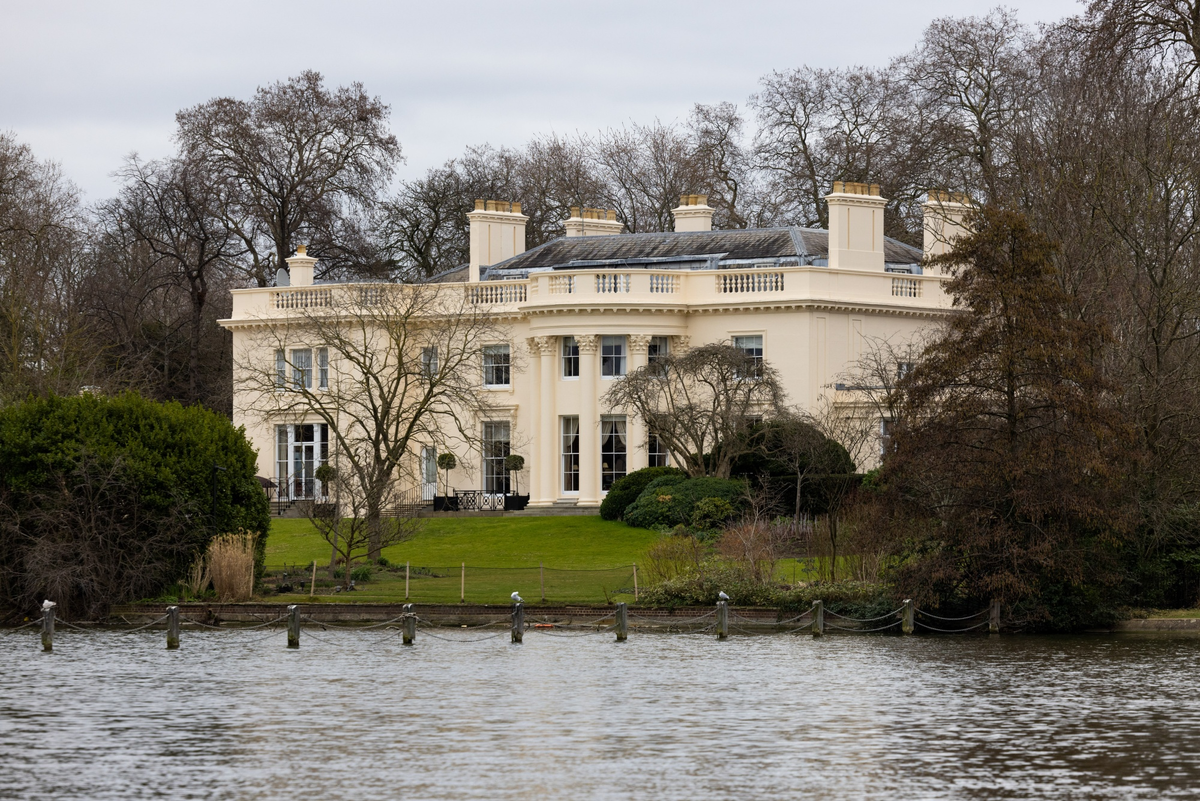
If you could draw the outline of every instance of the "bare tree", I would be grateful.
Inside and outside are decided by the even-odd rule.
[[[335,562],[340,561],[343,566],[342,587],[349,590],[355,558],[377,555],[383,549],[412,538],[422,528],[419,518],[404,514],[384,514],[372,525],[370,504],[354,476],[353,472],[326,471],[326,491],[332,502],[307,501],[305,507],[307,517],[321,536],[332,548]],[[393,482],[385,487],[377,505],[386,510],[400,500]]]
[[[390,108],[377,97],[370,97],[359,82],[329,91],[318,72],[306,71],[289,80],[258,89],[252,101],[217,98],[177,114],[177,139],[185,157],[200,164],[221,183],[228,221],[240,234],[249,258],[248,272],[260,287],[270,284],[275,270],[286,270],[286,260],[298,241],[314,242],[314,253],[336,266],[335,253],[325,253],[321,233],[334,229],[334,221],[358,208],[373,206],[401,156],[400,145],[386,127]]]
[[[119,175],[127,182],[107,213],[128,227],[149,252],[151,270],[161,270],[185,286],[190,308],[187,329],[188,388],[185,401],[200,401],[201,347],[204,335],[206,305],[210,296],[210,282],[220,286],[220,273],[231,269],[245,249],[240,239],[221,214],[220,189],[201,164],[180,159],[144,163],[133,155]]]
[[[712,343],[663,358],[634,371],[615,383],[604,395],[603,401],[612,408],[625,409],[640,416],[691,476],[713,476],[728,479],[735,460],[759,447],[748,431],[754,423],[775,414],[782,404],[785,396],[776,370],[764,361],[757,360],[730,344]]]
[[[77,189],[64,178],[56,164],[39,161],[28,146],[19,143],[13,135],[0,132],[0,398],[44,391],[74,392],[90,375],[92,348],[85,317],[80,314],[83,232],[85,224]]]
[[[470,288],[435,284],[357,284],[322,289],[322,300],[287,317],[263,317],[259,331],[247,339],[245,350],[236,354],[235,387],[250,396],[247,405],[267,422],[313,420],[328,424],[333,447],[331,457],[343,488],[351,487],[362,503],[370,538],[369,557],[377,559],[388,532],[383,518],[400,482],[414,487],[417,482],[416,450],[423,445],[445,450],[480,449],[481,425],[493,412],[482,387],[481,353],[485,345],[508,342],[508,332]],[[275,354],[264,364],[263,354]]]
[[[1088,7],[1088,19],[1097,38],[1108,47],[1115,48],[1120,54],[1147,53],[1162,57],[1171,68],[1178,70],[1180,84],[1188,84],[1200,69],[1200,4],[1192,0],[1093,0]]]

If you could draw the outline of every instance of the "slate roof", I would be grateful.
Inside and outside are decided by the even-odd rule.
[[[601,262],[653,263],[658,260],[681,261],[689,257],[715,257],[721,261],[788,258],[804,263],[828,257],[828,235],[826,230],[794,227],[728,230],[704,232],[622,234],[618,235],[559,238],[488,268],[491,277],[511,271],[582,268]],[[885,242],[885,263],[914,264],[923,258],[920,250],[889,238]]]

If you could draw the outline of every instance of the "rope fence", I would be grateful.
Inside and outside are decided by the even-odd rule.
[[[753,617],[731,610],[726,600],[719,601],[714,609],[704,613],[682,616],[670,610],[656,615],[630,613],[625,603],[617,603],[615,611],[583,622],[572,622],[572,618],[587,615],[568,611],[565,621],[545,615],[526,621],[524,603],[513,603],[509,614],[478,623],[447,623],[417,615],[412,604],[405,604],[403,614],[369,625],[331,623],[301,612],[300,605],[288,605],[286,614],[255,625],[230,628],[182,617],[178,606],[168,606],[165,614],[135,628],[115,633],[132,635],[166,622],[168,650],[179,649],[181,622],[186,621],[208,629],[252,631],[273,627],[286,622],[287,648],[300,648],[302,624],[308,623],[306,636],[326,645],[338,645],[338,641],[314,634],[313,629],[343,631],[384,631],[372,639],[373,644],[392,640],[399,629],[404,645],[413,645],[419,628],[423,636],[454,643],[475,643],[510,635],[513,644],[521,643],[527,631],[549,637],[570,638],[615,633],[618,642],[627,640],[631,619],[642,622],[637,628],[701,634],[715,631],[718,639],[726,639],[731,631],[748,636],[761,632],[792,633],[807,631],[816,637],[831,631],[862,634],[898,630],[908,636],[919,630],[942,634],[962,634],[987,628],[990,633],[1000,632],[1000,603],[995,602],[987,609],[962,617],[947,617],[917,609],[911,600],[905,600],[901,607],[881,615],[858,618],[825,608],[823,600],[814,601],[810,609],[787,619],[775,620]],[[53,604],[46,604],[40,621],[32,620],[5,632],[11,634],[40,622],[43,651],[52,651],[56,623],[75,631],[98,631],[63,620],[57,620]],[[923,618],[954,623],[977,620],[986,614],[987,618],[971,625],[952,628],[931,625]],[[244,644],[257,644],[284,632],[277,628]],[[474,631],[501,626],[509,629],[500,631],[473,636]],[[453,630],[469,636],[451,636]],[[841,623],[826,622],[827,615]],[[731,625],[730,618],[743,625]],[[805,625],[791,625],[807,619]]]

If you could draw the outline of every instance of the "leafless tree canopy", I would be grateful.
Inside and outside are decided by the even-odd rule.
[[[286,260],[299,244],[307,244],[329,269],[344,261],[345,233],[354,216],[371,210],[400,157],[400,144],[387,128],[389,109],[380,99],[369,96],[361,84],[329,90],[318,72],[306,71],[294,78],[259,89],[251,101],[220,97],[177,114],[178,136],[181,152],[215,179],[224,198],[227,221],[240,237],[249,256],[248,271],[260,287],[271,283],[275,269],[286,270]]]
[[[785,396],[776,370],[767,363],[755,360],[730,344],[712,343],[674,354],[635,370],[613,385],[604,395],[603,402],[612,408],[627,410],[640,416],[691,476],[712,476],[727,478],[736,459],[758,447],[748,431],[755,422],[774,415],[781,406]]]

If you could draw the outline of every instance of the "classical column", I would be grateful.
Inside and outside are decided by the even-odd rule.
[[[530,356],[529,414],[526,429],[534,445],[535,452],[531,452],[527,462],[529,469],[529,479],[530,505],[538,505],[542,497],[540,490],[541,486],[541,474],[544,468],[540,453],[542,406],[541,386],[542,382],[542,367],[540,359],[540,344],[536,337],[528,337],[526,342]]]
[[[558,380],[558,372],[556,368],[556,360],[559,338],[551,336],[537,337],[540,355],[540,382],[538,389],[541,399],[537,424],[538,438],[539,483],[538,488],[539,505],[550,505],[559,497],[559,462],[560,438],[558,428],[558,417],[555,399],[555,390]]]
[[[648,466],[647,430],[643,419],[632,410],[626,410],[627,418],[627,472],[631,472]],[[650,335],[637,334],[628,336],[630,350],[629,373],[645,366],[648,360],[648,348],[651,339]]]
[[[580,490],[578,503],[582,506],[597,506],[600,501],[600,422],[598,412],[597,386],[599,367],[596,356],[600,340],[597,335],[575,336],[579,351],[580,385],[579,432],[580,446]]]

